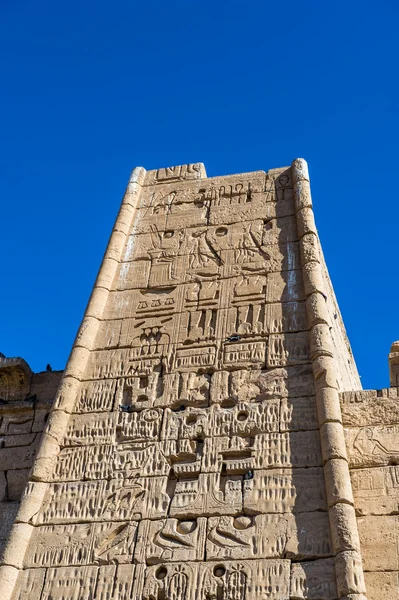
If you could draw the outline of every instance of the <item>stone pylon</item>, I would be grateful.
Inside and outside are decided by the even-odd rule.
[[[361,388],[321,249],[314,220],[306,161],[297,158],[291,167],[208,179],[201,163],[150,171],[137,167],[132,174],[85,315],[70,355],[14,525],[6,545],[0,577],[1,600],[362,600],[366,598],[359,539],[338,392]]]

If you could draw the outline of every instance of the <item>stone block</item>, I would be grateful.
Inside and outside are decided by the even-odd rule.
[[[10,501],[18,501],[21,497],[25,487],[28,481],[30,469],[18,469],[16,470],[11,470],[7,471],[7,479],[8,489],[7,487],[8,499]]]

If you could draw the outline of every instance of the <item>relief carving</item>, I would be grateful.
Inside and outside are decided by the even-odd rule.
[[[78,339],[79,371],[73,371],[73,359],[62,385],[58,408],[65,410],[66,429],[58,441],[54,465],[28,485],[22,513],[33,527],[14,597],[6,600],[311,600],[334,600],[338,597],[328,507],[316,407],[315,380],[310,358],[307,310],[314,322],[304,290],[302,270],[304,222],[298,240],[297,216],[290,168],[208,179],[201,162],[142,173],[136,195],[133,182],[110,245],[86,323]],[[364,427],[355,422],[347,431],[349,459],[355,467],[385,465],[376,469],[358,469],[352,476],[358,515],[378,510],[396,511],[399,493],[397,425],[366,423]],[[0,415],[1,452],[0,499],[9,500],[18,483],[14,471],[25,478],[33,460],[39,438],[31,419]],[[20,366],[18,384],[20,397],[27,384],[29,373]],[[11,398],[7,377],[3,377],[4,400]],[[48,436],[57,436],[57,413]],[[333,535],[335,563],[342,558]],[[398,520],[384,522],[385,533]],[[349,423],[354,411],[343,409]],[[381,408],[370,401],[381,420]],[[0,374],[7,375],[4,364],[0,364]],[[10,447],[11,439],[22,448]],[[130,206],[138,206],[134,218]]]

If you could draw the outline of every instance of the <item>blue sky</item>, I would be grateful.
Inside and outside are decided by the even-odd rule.
[[[9,356],[22,355],[36,371],[43,370],[49,361],[55,370],[63,368],[86,305],[131,168],[140,164],[148,169],[199,161],[204,162],[209,176],[284,166],[300,155],[309,161],[316,218],[326,258],[364,388],[389,386],[387,358],[391,342],[399,338],[398,301],[399,293],[398,258],[398,53],[399,5],[396,1],[302,2],[173,1],[169,2],[96,1],[36,2],[2,0],[0,10],[2,147],[0,164],[2,195],[2,275],[0,351]]]

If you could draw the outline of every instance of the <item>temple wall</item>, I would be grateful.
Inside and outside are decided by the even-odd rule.
[[[133,171],[100,271],[62,379],[45,374],[33,375],[23,359],[5,359],[0,387],[5,395],[0,466],[3,470],[4,539],[23,495],[4,549],[0,577],[4,600],[273,600],[365,600],[364,571],[371,600],[395,598],[398,571],[397,530],[397,391],[363,392],[322,252],[314,220],[306,161],[297,158],[291,167],[207,179],[202,163],[149,171],[139,168]]]
[[[399,406],[398,387],[379,390],[372,390],[341,393],[341,405],[344,424],[356,514],[361,545],[365,578],[369,600],[396,600],[399,596]]]
[[[31,375],[27,390],[23,392],[29,398],[16,400],[20,392],[16,387],[10,395],[13,399],[2,399],[0,403],[0,554],[1,554],[10,529],[17,512],[21,496],[29,477],[29,473],[34,461],[42,433],[49,413],[63,372],[45,372]]]

